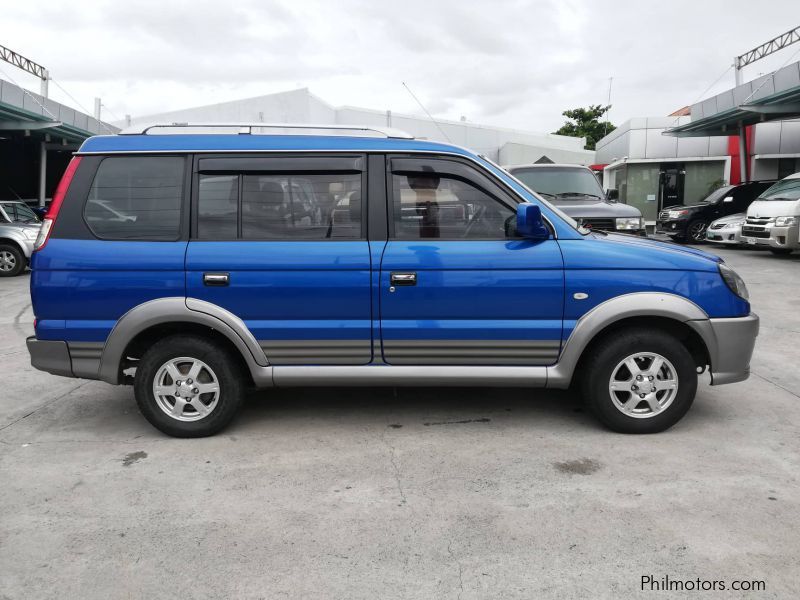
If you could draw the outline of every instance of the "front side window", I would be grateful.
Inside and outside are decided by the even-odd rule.
[[[407,240],[422,239],[502,239],[513,236],[513,222],[516,213],[508,206],[473,183],[458,177],[422,171],[414,173],[393,173],[393,204],[394,238]]]
[[[362,217],[361,173],[283,174],[270,174],[200,175],[198,194],[198,239],[292,240],[359,239],[362,235]]]
[[[182,199],[183,193],[184,157],[106,157],[100,164],[93,180],[84,209],[84,218],[91,231],[100,238],[122,240],[174,240],[179,237]]]

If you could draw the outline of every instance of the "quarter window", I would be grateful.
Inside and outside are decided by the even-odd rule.
[[[184,159],[180,157],[109,157],[101,162],[93,180],[84,209],[84,218],[89,228],[96,236],[106,239],[175,240],[179,235],[183,187]]]
[[[361,175],[337,173],[315,174],[272,174],[200,175],[198,198],[198,239],[290,240],[295,239],[357,239],[361,237],[362,217]]]
[[[502,239],[513,236],[513,218],[516,214],[510,207],[469,181],[449,175],[441,175],[434,172],[393,174],[393,203],[394,237],[398,239]]]

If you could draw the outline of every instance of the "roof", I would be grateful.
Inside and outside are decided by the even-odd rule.
[[[557,168],[572,168],[589,169],[589,167],[583,165],[577,164],[553,163],[531,163],[533,164],[510,165],[502,167],[508,171],[525,168],[526,169]]]
[[[125,135],[97,136],[87,139],[80,147],[78,154],[101,153],[157,152],[228,152],[269,151],[375,151],[400,152],[404,151],[456,153],[466,156],[475,156],[472,152],[460,147],[442,143],[411,139],[384,138],[371,136],[307,135],[194,134],[140,135]]]
[[[729,136],[737,133],[740,127],[777,119],[786,119],[800,117],[800,61],[750,82],[743,84],[691,106],[692,121],[666,130],[663,135],[681,137],[706,136]]]

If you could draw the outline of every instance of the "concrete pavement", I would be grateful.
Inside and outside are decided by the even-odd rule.
[[[220,436],[199,440],[172,440],[150,427],[137,412],[131,388],[48,376],[30,369],[24,339],[32,329],[26,276],[0,282],[0,351],[5,379],[0,396],[0,598],[384,598],[616,598],[654,595],[640,592],[641,577],[720,580],[763,579],[767,591],[750,594],[719,592],[710,597],[788,598],[796,596],[800,581],[800,481],[800,255],[781,257],[749,250],[718,251],[745,278],[763,324],[749,381],[713,389],[704,375],[694,406],[683,422],[664,434],[637,437],[614,434],[603,429],[566,393],[521,390],[363,389],[295,389],[254,394],[240,418]]]

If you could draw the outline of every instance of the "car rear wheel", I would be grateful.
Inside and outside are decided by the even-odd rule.
[[[245,392],[243,375],[239,364],[226,349],[203,337],[175,335],[164,339],[155,344],[143,355],[137,368],[134,384],[136,400],[140,410],[147,420],[162,432],[175,437],[201,437],[213,435],[230,423],[242,403]]]
[[[25,257],[17,247],[9,244],[2,244],[0,247],[0,277],[12,277],[18,275],[24,270],[26,263]]]
[[[692,406],[697,386],[697,373],[694,359],[681,342],[671,335],[660,330],[637,328],[617,332],[593,348],[583,364],[585,370],[582,383],[582,392],[591,410],[600,421],[612,430],[623,433],[656,433],[667,429],[679,421]]]

